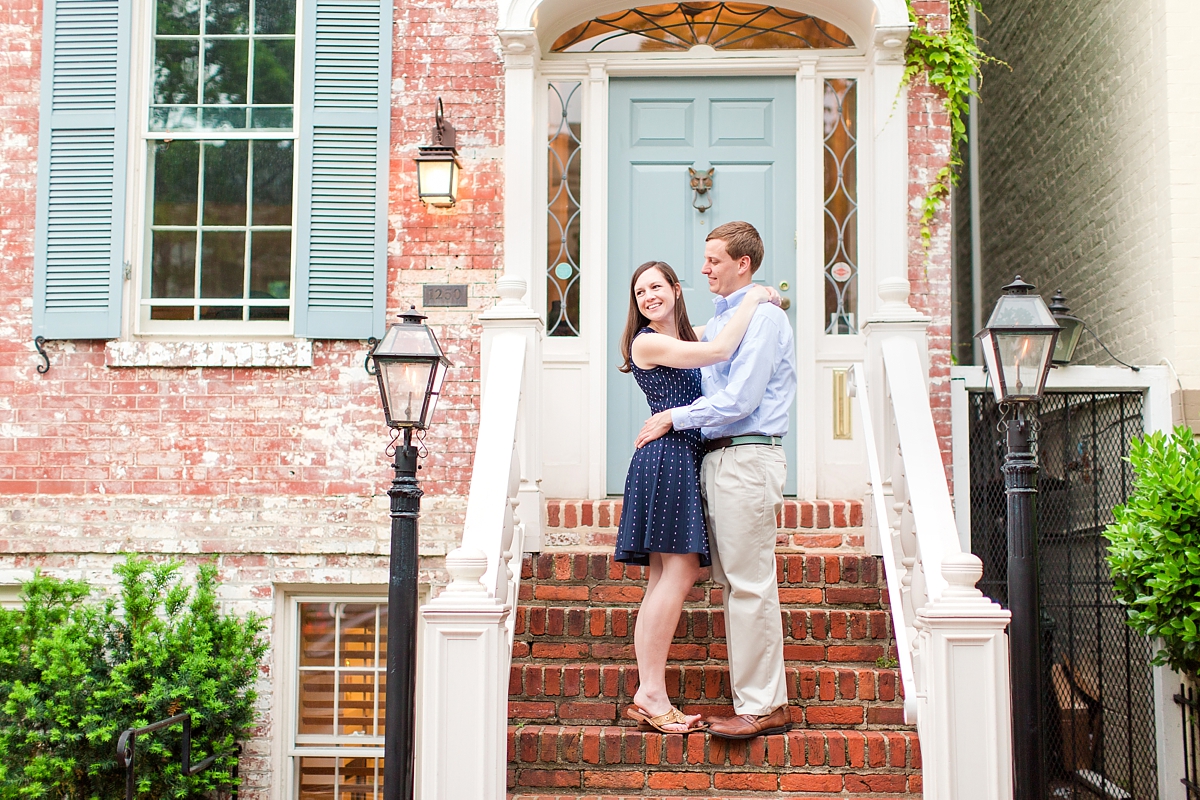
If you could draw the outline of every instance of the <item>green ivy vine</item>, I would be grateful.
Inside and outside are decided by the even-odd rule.
[[[949,27],[945,30],[931,29],[928,19],[917,15],[912,6],[913,0],[908,0],[910,19],[914,26],[909,36],[906,52],[906,67],[902,85],[907,85],[919,74],[924,73],[929,83],[945,93],[944,103],[951,123],[950,161],[937,174],[927,189],[923,202],[920,233],[923,246],[928,249],[932,235],[932,221],[958,179],[958,169],[961,165],[960,148],[967,138],[966,120],[970,97],[978,93],[971,87],[971,78],[980,76],[983,63],[1004,63],[982,52],[970,23],[971,9],[982,12],[981,0],[949,0]]]

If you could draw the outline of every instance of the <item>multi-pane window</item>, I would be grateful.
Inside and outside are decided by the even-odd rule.
[[[297,638],[298,644],[293,758],[295,767],[297,795],[301,800],[375,800],[382,797],[383,753],[386,690],[387,602],[363,599],[350,601],[301,601],[296,604]]]
[[[147,269],[142,291],[142,320],[159,321],[259,321],[263,330],[285,330],[291,317],[293,196],[295,157],[296,0],[157,0],[147,132],[149,212]]]
[[[858,332],[857,313],[858,286],[857,237],[857,112],[856,79],[825,79],[824,84],[823,138],[824,182],[824,226],[825,334],[853,334]]]

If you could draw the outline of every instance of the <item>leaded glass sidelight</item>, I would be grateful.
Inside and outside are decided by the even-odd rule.
[[[856,81],[852,79],[825,79],[824,84],[823,134],[824,184],[824,226],[825,334],[853,334],[858,332],[856,316],[858,296],[857,217]]]
[[[855,46],[850,36],[838,27],[809,14],[752,3],[724,2],[685,2],[637,7],[598,17],[575,27],[560,36],[552,46],[552,52],[639,51],[685,51],[696,45],[707,45],[718,50],[849,48]]]
[[[547,276],[547,331],[550,336],[578,336],[580,332],[580,204],[582,87],[579,81],[549,82],[548,93],[548,133]]]

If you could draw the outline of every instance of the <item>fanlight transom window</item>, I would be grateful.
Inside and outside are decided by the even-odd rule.
[[[696,45],[707,45],[718,50],[852,48],[855,44],[845,31],[817,17],[799,12],[751,3],[725,2],[687,2],[644,6],[601,16],[570,29],[559,37],[552,46],[552,52],[639,51],[685,51]]]

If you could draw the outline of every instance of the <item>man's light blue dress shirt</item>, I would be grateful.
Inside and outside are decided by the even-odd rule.
[[[773,304],[760,304],[740,345],[729,360],[702,369],[703,396],[688,406],[671,410],[673,426],[676,430],[699,428],[705,440],[751,434],[783,436],[788,432],[788,412],[794,402],[797,386],[793,332],[785,312]],[[714,298],[715,317],[706,325],[703,340],[711,341],[729,321],[748,291],[748,285],[726,297]]]

